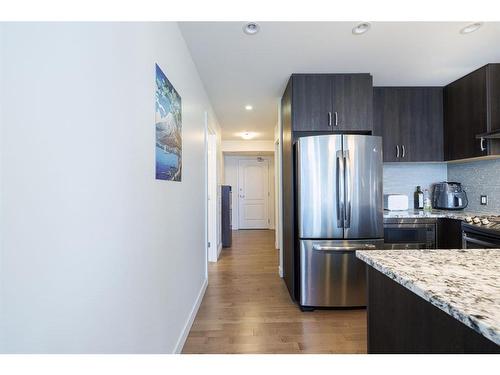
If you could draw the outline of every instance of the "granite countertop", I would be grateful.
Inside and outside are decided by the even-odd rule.
[[[409,209],[404,211],[392,211],[384,210],[384,218],[450,218],[454,219],[463,220],[468,216],[472,217],[477,216],[483,216],[496,215],[499,213],[480,213],[471,211],[463,210],[434,210],[427,212],[420,210]]]
[[[356,251],[356,256],[363,261],[440,309],[500,346],[500,249],[468,249],[466,250],[388,250]]]

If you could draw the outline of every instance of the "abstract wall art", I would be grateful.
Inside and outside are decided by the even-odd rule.
[[[182,114],[181,97],[167,78],[159,66],[155,63],[156,74],[155,113],[156,139],[156,148],[155,152],[156,158],[156,179],[162,180],[181,181],[182,167]]]

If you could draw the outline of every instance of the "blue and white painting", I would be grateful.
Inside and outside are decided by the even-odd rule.
[[[156,69],[155,119],[156,131],[156,179],[175,181],[181,181],[182,165],[182,115],[181,98],[159,66],[155,63]]]

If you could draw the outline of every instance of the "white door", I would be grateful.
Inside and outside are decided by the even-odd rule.
[[[268,219],[268,196],[269,192],[268,169],[268,160],[262,159],[256,160],[239,160],[238,178],[239,224],[239,229],[267,229],[269,224]]]

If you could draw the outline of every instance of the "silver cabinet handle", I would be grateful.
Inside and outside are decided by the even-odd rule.
[[[344,151],[345,175],[346,184],[345,185],[345,194],[346,198],[345,209],[345,219],[344,228],[350,228],[351,215],[352,211],[351,202],[351,197],[350,184],[351,178],[350,163],[349,150]]]
[[[344,186],[344,160],[341,149],[336,152],[336,172],[337,170],[336,179],[336,183],[337,205],[337,228],[343,228],[344,218],[344,195],[342,190]]]
[[[334,125],[337,126],[338,126],[338,113],[336,110],[334,113],[335,118]]]
[[[405,158],[405,147],[406,146],[402,145],[402,158]]]
[[[331,127],[332,125],[332,113],[330,112],[328,112],[328,126]]]
[[[486,151],[486,147],[482,145],[484,145],[485,138],[480,138],[480,147],[481,151]]]
[[[400,156],[400,152],[399,145],[396,145],[397,154],[396,157],[399,158]]]

